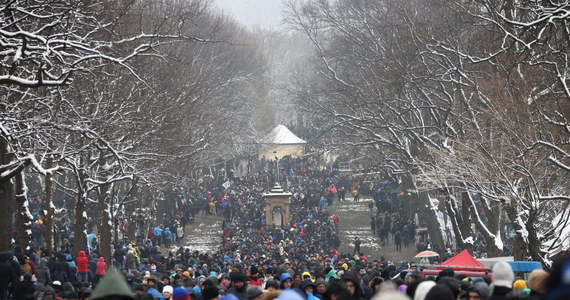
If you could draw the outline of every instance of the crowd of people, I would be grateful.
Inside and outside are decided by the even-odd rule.
[[[338,251],[341,242],[338,235],[341,221],[327,209],[337,201],[343,201],[349,192],[356,200],[362,190],[317,157],[307,157],[302,159],[286,158],[277,161],[256,160],[250,176],[223,181],[213,181],[179,193],[174,210],[164,214],[161,224],[153,224],[133,240],[118,240],[114,246],[111,261],[105,261],[98,248],[96,234],[90,233],[86,249],[74,249],[73,239],[67,236],[57,251],[47,253],[42,247],[23,249],[14,244],[13,251],[0,254],[0,299],[113,299],[122,298],[141,299],[206,300],[223,298],[230,299],[362,299],[380,298],[426,300],[443,298],[448,299],[543,299],[556,285],[546,285],[547,277],[554,280],[559,276],[556,286],[567,284],[562,275],[550,276],[545,272],[538,272],[527,281],[515,279],[510,266],[500,263],[496,265],[492,277],[467,278],[450,270],[443,270],[435,281],[422,279],[418,271],[410,270],[406,263],[395,265],[382,258],[368,258],[361,250],[359,237],[354,240],[354,251],[345,254]],[[386,188],[378,187],[371,206],[372,230],[386,244],[391,239],[400,249],[402,242],[406,248],[412,243],[415,226],[413,222],[402,217],[400,205],[394,203]],[[172,247],[184,239],[184,226],[200,214],[223,216],[219,248],[214,251],[192,251],[187,247]],[[272,181],[280,181],[291,193],[291,221],[287,224],[267,224],[263,215],[264,200],[261,194],[267,191]],[[548,299],[555,300],[566,294],[565,290]],[[565,276],[570,277],[570,267],[562,270]],[[75,258],[75,250],[80,250]]]

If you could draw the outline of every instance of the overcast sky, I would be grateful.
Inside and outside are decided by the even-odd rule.
[[[248,26],[259,26],[267,28],[277,28],[282,27],[281,23],[283,7],[282,8],[281,0],[214,0],[218,7],[219,7],[233,16],[240,22]]]

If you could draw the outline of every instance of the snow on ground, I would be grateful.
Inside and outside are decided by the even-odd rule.
[[[186,226],[183,240],[180,244],[171,246],[170,251],[176,252],[180,247],[188,248],[191,252],[195,251],[206,252],[214,252],[218,250],[221,240],[221,230],[222,218],[211,216],[203,216],[201,215],[196,217],[196,221],[193,223]]]
[[[416,247],[412,243],[408,248],[402,247],[402,251],[397,251],[392,238],[387,245],[381,247],[378,236],[373,234],[370,227],[370,212],[368,206],[372,199],[366,198],[361,198],[359,202],[354,202],[352,197],[347,195],[346,201],[336,201],[329,208],[330,213],[338,215],[340,223],[339,234],[341,241],[340,251],[346,253],[352,253],[354,249],[353,241],[357,235],[361,240],[361,251],[371,260],[383,257],[394,262],[405,261],[413,261],[416,254]]]

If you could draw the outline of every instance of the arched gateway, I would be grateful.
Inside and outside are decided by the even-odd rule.
[[[266,224],[270,226],[274,226],[279,227],[284,225],[288,225],[291,219],[290,210],[290,198],[292,194],[284,191],[277,182],[269,193],[262,194],[265,200],[265,209]]]

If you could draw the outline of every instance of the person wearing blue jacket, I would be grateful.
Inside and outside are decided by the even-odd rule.
[[[169,227],[166,227],[163,233],[163,238],[166,248],[170,248],[170,247],[172,240],[173,236],[171,231],[170,231]]]
[[[155,243],[157,246],[160,246],[162,239],[163,230],[162,229],[160,226],[156,226],[154,229]]]

